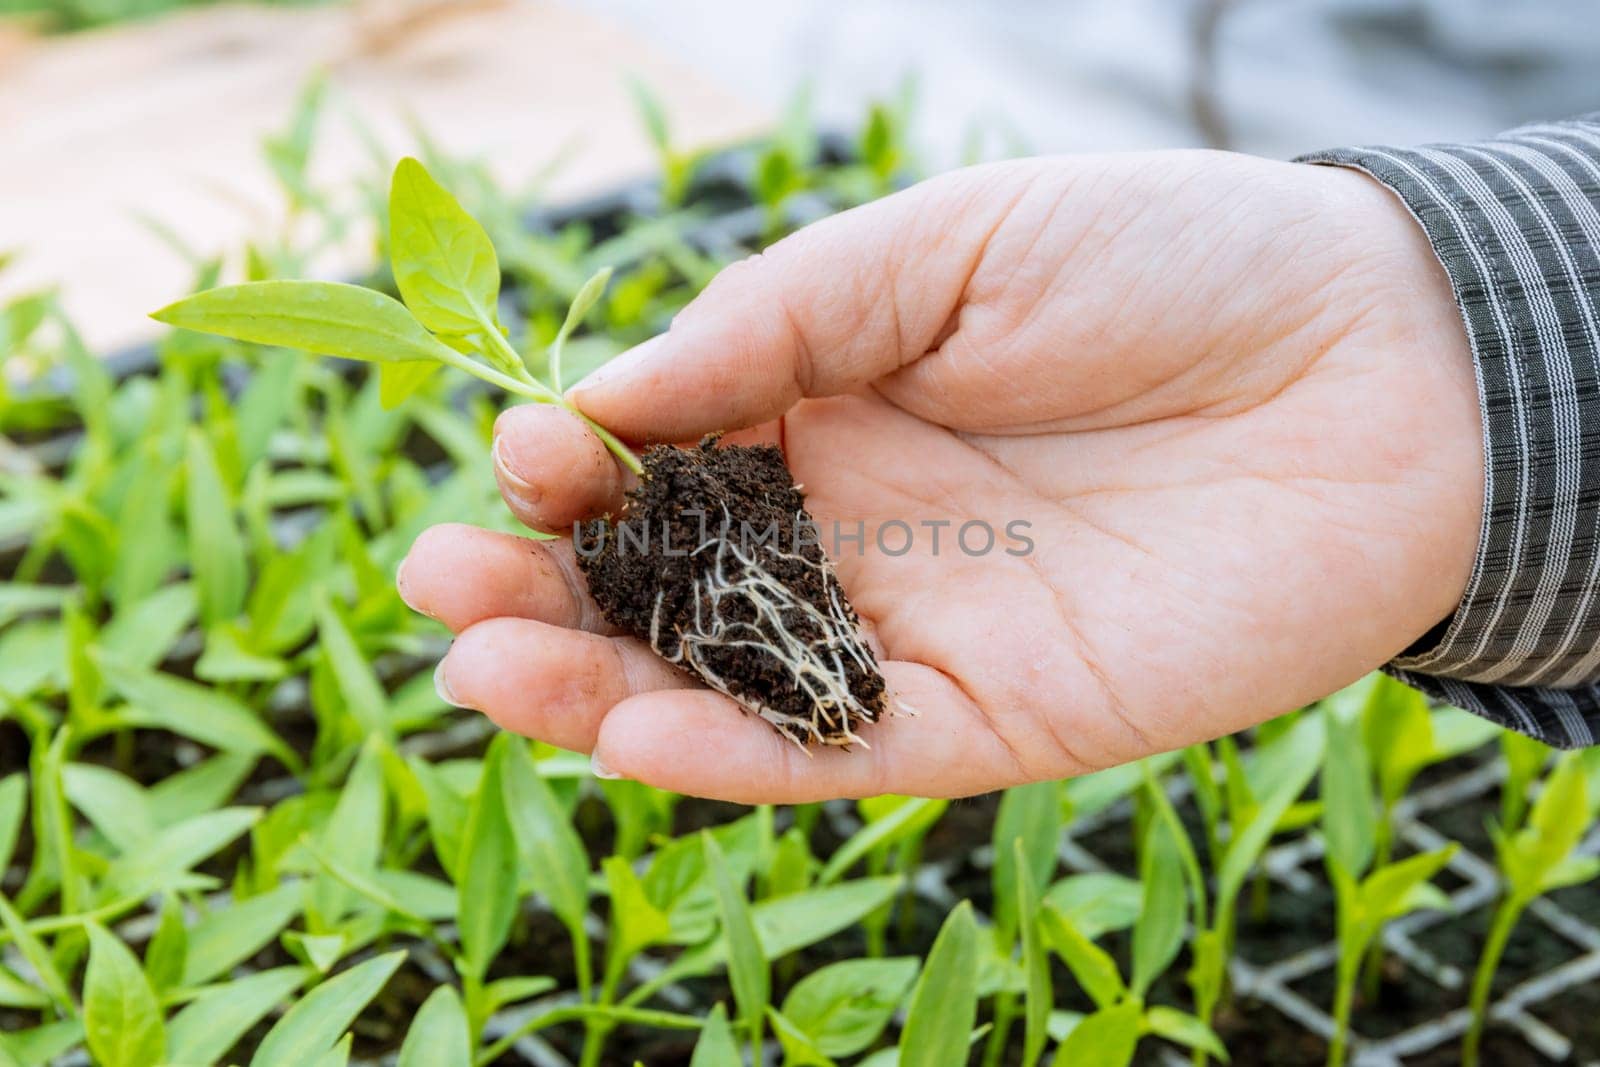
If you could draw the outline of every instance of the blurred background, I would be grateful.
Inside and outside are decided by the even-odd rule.
[[[728,0],[379,0],[218,4],[171,0],[0,0],[0,250],[24,251],[0,279],[0,297],[55,284],[95,348],[112,348],[144,335],[143,311],[181,293],[193,275],[175,248],[203,256],[280,223],[283,208],[259,144],[282,130],[305,83],[320,71],[359,124],[319,144],[316,180],[336,185],[384,156],[411,150],[423,129],[451,152],[483,157],[500,180],[559,201],[612,186],[650,170],[653,155],[626,88],[631,77],[651,85],[685,147],[736,141],[774,123],[802,90],[823,127],[858,127],[869,100],[907,100],[923,171],[1016,153],[1210,146],[1283,156],[1343,142],[1405,143],[1486,135],[1524,120],[1564,116],[1600,106],[1600,11],[1592,0],[880,0],[754,4]],[[330,275],[358,268],[332,249],[322,265]],[[371,245],[352,240],[347,255],[368,255]]]

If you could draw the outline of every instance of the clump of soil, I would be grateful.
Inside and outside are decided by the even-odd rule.
[[[855,731],[885,714],[889,699],[882,674],[817,536],[817,530],[778,448],[771,446],[718,446],[714,434],[696,448],[652,447],[642,457],[644,471],[620,518],[607,517],[581,524],[575,532],[579,563],[604,617],[623,630],[649,642],[658,654],[758,715],[798,744],[864,744]]]

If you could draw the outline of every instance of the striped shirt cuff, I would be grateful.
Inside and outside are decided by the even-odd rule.
[[[1488,142],[1408,148],[1364,147],[1314,153],[1301,161],[1358,168],[1395,191],[1423,228],[1450,281],[1473,350],[1483,422],[1486,465],[1485,515],[1475,567],[1464,598],[1436,641],[1408,651],[1386,667],[1396,677],[1442,699],[1559,747],[1591,746],[1600,732],[1600,120],[1600,113],[1577,120],[1521,127]]]

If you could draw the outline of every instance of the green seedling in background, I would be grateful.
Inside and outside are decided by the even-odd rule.
[[[1482,747],[1503,731],[1484,718],[1455,709],[1430,711],[1424,695],[1386,676],[1377,675],[1371,685],[1361,714],[1362,742],[1370,757],[1378,795],[1373,865],[1380,868],[1389,864],[1393,852],[1396,810],[1420,771]],[[1377,998],[1381,974],[1382,942],[1375,940],[1365,962],[1364,987],[1369,1001]]]
[[[1132,1060],[1142,1037],[1156,1036],[1226,1062],[1228,1055],[1219,1038],[1200,1018],[1178,1009],[1146,1003],[1151,986],[1171,965],[1183,947],[1189,914],[1185,851],[1187,843],[1158,810],[1146,817],[1140,847],[1140,881],[1144,891],[1132,938],[1132,975],[1125,979],[1114,958],[1091,940],[1071,917],[1047,901],[1027,920],[1037,924],[1037,937],[1061,958],[1076,981],[1096,1006],[1090,1014],[1053,1013],[1043,1024],[1055,1042],[1054,1062],[1126,1067]],[[1028,1048],[1043,1044],[1030,1011]],[[1042,992],[1043,978],[1029,978]]]
[[[691,184],[705,157],[702,151],[689,152],[681,150],[674,145],[669,121],[659,96],[643,82],[637,79],[629,79],[629,89],[646,134],[657,155],[657,163],[661,179],[660,197],[664,208],[670,210],[681,207],[687,199]]]
[[[1231,738],[1217,741],[1223,779],[1220,789],[1208,746],[1197,746],[1183,753],[1205,827],[1211,869],[1215,872],[1215,908],[1208,913],[1203,904],[1204,882],[1196,888],[1196,932],[1188,981],[1195,997],[1195,1015],[1208,1026],[1228,993],[1227,964],[1234,951],[1239,897],[1253,871],[1260,871],[1260,860],[1276,833],[1302,824],[1309,807],[1297,804],[1322,763],[1325,732],[1316,717],[1307,713],[1282,724],[1244,760]],[[1203,1067],[1207,1052],[1198,1046],[1192,1054],[1197,1067]],[[1176,816],[1166,807],[1169,824],[1176,824]],[[1227,832],[1220,830],[1225,815]]]
[[[1371,784],[1368,754],[1354,725],[1348,724],[1332,708],[1322,716],[1327,730],[1327,749],[1322,771],[1322,832],[1325,849],[1325,862],[1336,898],[1337,959],[1333,1013],[1335,1028],[1327,1059],[1329,1067],[1339,1067],[1345,1062],[1356,989],[1364,955],[1388,922],[1422,908],[1449,909],[1450,901],[1431,881],[1458,850],[1455,845],[1381,865],[1375,863],[1378,834],[1379,812]]]
[[[1526,825],[1518,829],[1491,827],[1505,890],[1490,922],[1489,934],[1472,981],[1469,1003],[1471,1020],[1461,1048],[1464,1067],[1477,1067],[1482,1032],[1486,1022],[1493,980],[1505,947],[1521,915],[1532,902],[1544,894],[1592,880],[1600,871],[1600,858],[1574,853],[1595,820],[1597,798],[1592,798],[1585,758],[1571,753],[1560,758],[1533,805]]]

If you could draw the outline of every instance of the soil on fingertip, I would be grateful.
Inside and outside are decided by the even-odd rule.
[[[694,448],[653,447],[642,456],[644,471],[621,516],[584,522],[575,530],[578,561],[604,617],[624,631],[649,642],[660,655],[733,699],[800,743],[848,744],[862,725],[876,721],[888,706],[885,681],[820,542],[817,529],[779,449],[773,446],[719,446],[713,435]]]

